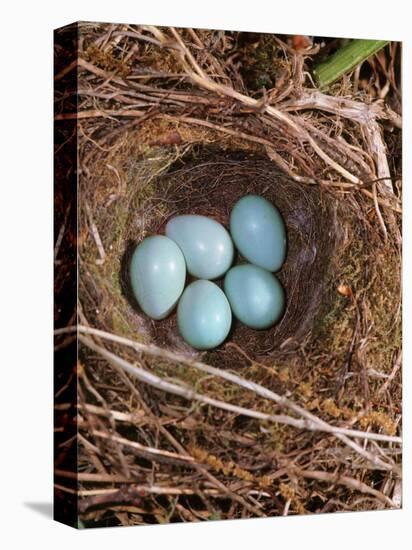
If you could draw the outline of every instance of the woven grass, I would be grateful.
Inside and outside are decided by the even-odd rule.
[[[401,281],[400,118],[387,101],[374,101],[372,89],[355,90],[353,80],[345,80],[324,95],[312,88],[304,73],[319,47],[297,52],[280,37],[258,34],[252,59],[251,38],[239,33],[85,24],[81,27],[79,145],[80,170],[79,257],[79,328],[81,340],[79,362],[79,506],[85,526],[138,524],[390,508],[398,507],[401,484]],[[235,200],[249,192],[265,196],[281,210],[288,230],[288,257],[279,275],[287,293],[287,309],[280,323],[265,331],[253,331],[235,321],[228,339],[215,350],[199,353],[184,343],[178,333],[175,314],[162,321],[152,321],[141,312],[130,291],[127,265],[134,247],[147,235],[162,233],[169,218],[182,212],[209,215],[226,226]],[[391,44],[384,53],[390,91],[397,95],[399,45]],[[252,85],[266,68],[268,46],[273,60],[270,77],[276,84],[258,99]],[[248,81],[235,61],[248,59]],[[378,59],[368,69],[381,76]],[[60,119],[65,120],[64,100]]]

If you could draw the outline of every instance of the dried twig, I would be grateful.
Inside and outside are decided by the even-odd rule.
[[[381,492],[354,478],[347,476],[338,474],[334,474],[322,471],[317,471],[305,470],[301,468],[294,467],[290,470],[295,474],[306,478],[311,479],[329,482],[335,484],[340,484],[363,493],[372,495],[377,498],[382,502],[394,508],[396,507],[392,500]]]
[[[391,373],[388,377],[385,382],[380,388],[378,391],[378,395],[384,393],[388,388],[392,382],[402,365],[402,350],[398,355],[394,364],[394,366]]]
[[[67,207],[64,218],[63,223],[59,231],[54,250],[54,261],[56,262],[60,247],[63,240],[64,234],[66,229],[67,223],[71,208],[71,202]]]
[[[103,348],[95,344],[89,339],[80,336],[81,340],[89,347],[103,356],[111,363],[127,372],[142,381],[165,391],[176,394],[191,400],[193,399],[234,412],[257,418],[286,423],[308,429],[332,433],[339,439],[377,467],[400,474],[400,470],[397,465],[389,464],[356,443],[338,429],[332,427],[324,421],[292,402],[287,398],[280,396],[258,384],[244,380],[230,373],[223,371],[222,377],[239,384],[246,388],[254,390],[262,396],[274,400],[279,404],[290,408],[304,417],[303,423],[292,418],[281,415],[269,415],[229,404],[197,393],[189,388],[170,383],[138,367],[133,365]],[[203,371],[211,373],[219,373],[218,369],[200,364]],[[79,327],[80,333],[84,330]]]
[[[97,260],[96,263],[103,264],[106,257],[106,255],[101,238],[100,237],[97,227],[93,219],[92,213],[88,202],[84,199],[84,204],[86,209],[87,215],[89,219],[90,229],[94,239],[100,256],[100,260]]]
[[[284,396],[280,396],[258,384],[244,379],[239,376],[234,374],[191,359],[183,355],[153,345],[149,345],[138,342],[90,327],[79,325],[78,332],[86,334],[93,335],[125,345],[143,353],[157,357],[161,357],[170,361],[186,365],[229,381],[254,392],[281,405],[291,409],[295,412],[306,418],[306,423],[292,417],[268,415],[268,417],[276,418],[278,421],[289,424],[301,429],[310,429],[319,430],[332,433],[337,433],[354,437],[379,441],[397,443],[401,443],[402,439],[399,437],[373,433],[330,426],[325,422],[313,415]],[[62,334],[64,329],[59,329],[59,333]]]

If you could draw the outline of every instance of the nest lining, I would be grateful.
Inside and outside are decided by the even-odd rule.
[[[329,305],[329,281],[335,249],[341,237],[341,230],[336,218],[336,210],[330,196],[318,188],[300,185],[278,171],[268,159],[240,151],[224,152],[216,148],[212,149],[205,147],[175,162],[153,185],[153,195],[141,201],[139,210],[132,211],[125,227],[128,244],[122,262],[121,282],[124,295],[141,318],[152,341],[159,345],[182,351],[194,351],[183,342],[178,332],[175,312],[163,321],[152,322],[139,308],[130,289],[129,274],[130,257],[136,245],[146,236],[153,234],[164,234],[165,225],[171,217],[181,214],[195,214],[206,215],[218,221],[228,228],[231,210],[238,199],[247,194],[257,194],[266,198],[278,207],[285,221],[288,238],[288,252],[286,261],[277,275],[285,288],[287,297],[286,311],[281,320],[271,328],[263,331],[250,329],[234,319],[231,331],[225,342],[215,350],[214,355],[225,349],[225,344],[231,342],[241,347],[248,356],[261,360],[270,355],[280,355],[298,347],[312,329],[318,315]],[[141,218],[148,218],[147,223],[141,224]],[[237,261],[244,261],[238,254]]]

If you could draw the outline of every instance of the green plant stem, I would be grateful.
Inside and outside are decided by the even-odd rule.
[[[357,39],[350,42],[339,50],[324,62],[318,65],[313,71],[318,87],[323,89],[350,71],[388,44],[388,41],[378,40],[369,40]]]

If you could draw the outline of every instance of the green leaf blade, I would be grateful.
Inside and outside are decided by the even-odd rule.
[[[325,61],[317,66],[313,71],[317,85],[320,89],[324,89],[344,75],[352,70],[358,65],[376,53],[388,44],[390,41],[378,40],[371,40],[355,39],[350,42]]]

